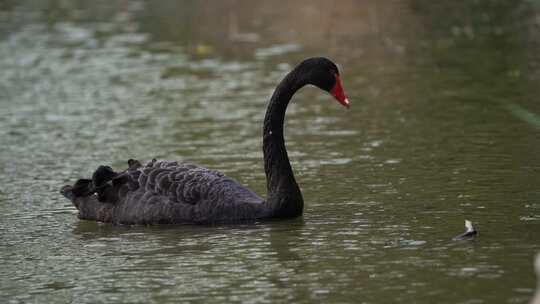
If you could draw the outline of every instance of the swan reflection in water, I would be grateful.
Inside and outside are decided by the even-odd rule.
[[[74,257],[82,259],[81,266],[91,261],[94,273],[100,267],[109,267],[113,274],[108,278],[122,285],[138,284],[152,287],[157,282],[167,282],[167,286],[156,286],[156,292],[164,294],[179,292],[184,295],[188,295],[197,287],[202,292],[211,290],[215,294],[224,296],[242,290],[235,285],[256,281],[261,295],[266,298],[277,299],[305,299],[310,293],[308,286],[297,286],[293,288],[290,283],[303,278],[303,271],[310,268],[310,262],[299,253],[309,242],[305,237],[306,229],[303,218],[266,221],[247,224],[207,225],[175,225],[133,226],[108,224],[82,220],[75,222],[71,233],[85,246],[84,256]],[[133,269],[144,270],[148,275],[142,277]],[[229,285],[219,287],[224,282]],[[93,275],[91,270],[88,275]]]

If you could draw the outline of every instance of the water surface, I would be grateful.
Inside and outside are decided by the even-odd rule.
[[[460,4],[443,4],[417,0],[376,3],[367,2],[290,1],[282,5],[244,1],[7,1],[0,1],[0,253],[0,297],[10,303],[172,303],[275,302],[376,303],[526,303],[535,290],[532,257],[540,248],[540,107],[537,99],[540,74],[539,6],[533,1],[477,1]],[[129,158],[148,160],[154,158],[191,162],[222,171],[264,196],[265,180],[262,163],[261,130],[264,109],[275,85],[301,58],[324,54],[338,62],[352,107],[346,111],[328,95],[308,87],[297,94],[287,113],[286,138],[292,164],[306,202],[304,217],[292,220],[265,222],[252,225],[131,227],[107,225],[78,220],[75,208],[57,192],[62,185],[89,175],[102,163],[121,169]],[[475,241],[455,242],[450,239],[463,231],[463,221],[470,218],[481,233]]]

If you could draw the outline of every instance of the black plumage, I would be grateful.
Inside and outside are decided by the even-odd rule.
[[[265,117],[263,131],[263,148],[268,195],[265,200],[234,180],[217,171],[190,164],[181,164],[174,162],[153,160],[143,166],[139,161],[130,159],[126,171],[116,172],[108,166],[100,166],[94,173],[91,179],[80,179],[73,186],[69,185],[63,187],[61,193],[71,201],[79,211],[79,217],[83,219],[122,224],[191,224],[226,223],[248,221],[269,218],[281,218],[301,216],[303,209],[303,198],[292,171],[285,146],[283,134],[283,126],[286,108],[294,93],[307,84],[311,84],[329,92],[340,81],[335,78],[339,73],[334,63],[324,58],[310,58],[301,63],[280,82],[270,100]]]

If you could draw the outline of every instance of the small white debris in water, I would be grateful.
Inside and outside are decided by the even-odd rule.
[[[465,220],[465,225],[467,232],[475,231],[474,230],[473,225],[472,225],[471,221],[467,220]]]

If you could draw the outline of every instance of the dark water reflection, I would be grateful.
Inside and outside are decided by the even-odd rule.
[[[444,3],[429,1],[289,1],[285,3],[246,1],[24,1],[0,1],[0,199],[1,297],[11,303],[35,302],[124,303],[212,302],[467,303],[525,303],[533,294],[532,256],[540,247],[540,155],[540,107],[537,101],[539,71],[539,7],[535,1],[471,1]],[[264,108],[276,82],[300,59],[317,54],[331,57],[340,64],[345,88],[354,106],[347,112],[315,89],[304,88],[289,109],[286,130],[288,149],[307,203],[303,219],[245,225],[210,227],[116,227],[77,220],[74,208],[57,193],[60,186],[86,174],[101,163],[122,167],[128,158],[165,158],[197,163],[223,171],[263,195],[265,182],[261,163],[260,132]],[[451,237],[462,231],[465,217],[476,223],[481,235],[475,242],[452,242]]]

